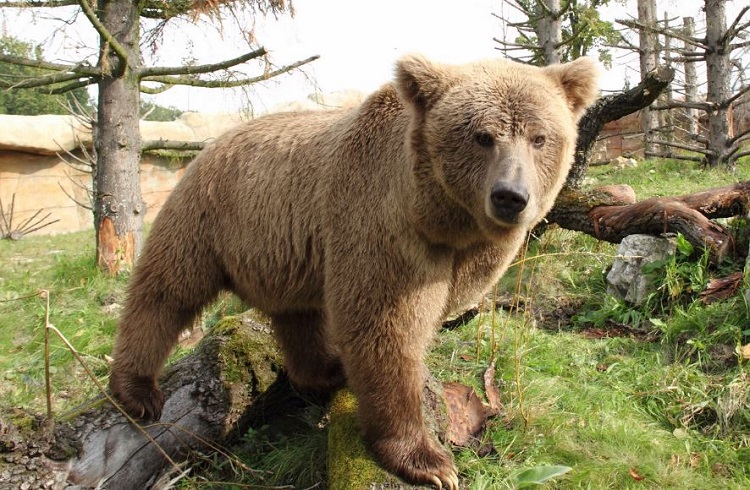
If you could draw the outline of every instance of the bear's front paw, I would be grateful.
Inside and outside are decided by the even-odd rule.
[[[457,472],[450,452],[435,442],[427,435],[415,438],[395,438],[378,440],[373,443],[373,449],[378,459],[385,468],[412,484],[431,484],[440,489],[459,490],[459,482]]]
[[[155,379],[147,376],[136,376],[125,374],[121,374],[116,371],[112,373],[110,380],[110,388],[124,410],[133,417],[153,421],[159,420],[165,400],[162,392],[158,387]]]

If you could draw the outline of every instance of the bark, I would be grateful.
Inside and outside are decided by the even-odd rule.
[[[140,65],[139,42],[139,3],[126,0],[108,1],[100,0],[98,4],[102,26],[113,36],[119,50],[125,49],[125,53],[117,53],[113,44],[102,38],[100,49],[100,64],[104,73],[98,85],[99,94],[95,144],[97,157],[94,180],[94,221],[97,244],[97,263],[99,268],[110,274],[115,274],[131,268],[142,244],[142,227],[145,214],[145,204],[142,200],[140,186],[140,152],[141,144],[138,115],[140,104],[139,79],[137,73]]]
[[[544,0],[543,14],[539,20],[537,36],[544,53],[544,60],[546,65],[550,65],[560,63],[560,48],[563,44],[560,14],[561,7],[560,0]]]
[[[216,452],[218,446],[228,443],[243,435],[252,424],[264,424],[276,417],[284,417],[304,404],[287,383],[285,376],[276,376],[281,370],[281,364],[275,343],[267,326],[244,316],[224,320],[204,339],[196,350],[168,369],[162,379],[162,386],[167,400],[161,420],[157,423],[141,427],[132,424],[108,403],[100,399],[96,407],[70,417],[45,431],[42,423],[31,439],[25,439],[7,429],[10,425],[0,417],[0,435],[13,439],[11,445],[0,436],[0,451],[9,447],[14,450],[4,457],[5,466],[0,463],[0,487],[7,483],[14,488],[64,488],[67,483],[86,488],[128,489],[149,488],[158,478],[175,473],[175,465],[185,460],[192,451]]]
[[[640,73],[642,82],[657,68],[657,36],[655,32],[649,29],[642,29],[639,34]],[[656,114],[646,106],[641,113],[641,118],[642,128],[645,135],[645,151],[646,155],[654,153],[653,136],[653,132],[657,126]],[[638,0],[637,4],[638,12],[638,19],[640,23],[647,26],[656,27],[655,0]]]
[[[696,51],[694,45],[690,43],[684,43],[684,47],[685,59],[684,63],[685,91],[685,101],[690,103],[698,101],[698,80],[696,68],[694,60]],[[687,130],[689,135],[697,136],[699,134],[698,115],[697,109],[693,108],[686,108],[686,112],[688,120]],[[695,23],[693,17],[683,17],[683,23],[684,35],[690,38],[694,37],[695,33]]]
[[[705,0],[706,22],[706,37],[707,49],[705,54],[707,70],[707,101],[713,108],[708,114],[708,147],[710,151],[707,155],[707,163],[709,167],[716,167],[722,165],[730,165],[730,144],[732,127],[729,120],[729,107],[726,103],[731,93],[730,86],[731,68],[729,43],[731,39],[727,39],[726,13],[725,8],[726,0]]]
[[[578,126],[579,134],[576,146],[574,165],[567,178],[566,187],[575,189],[580,188],[588,169],[590,153],[602,128],[605,124],[637,111],[650,105],[669,84],[674,76],[674,71],[667,67],[660,67],[659,69],[648,74],[640,84],[629,90],[619,94],[602,97],[595,102],[587,111]]]
[[[564,189],[547,219],[564,228],[583,232],[601,240],[618,243],[626,236],[637,233],[659,235],[665,233],[680,233],[699,250],[707,250],[711,261],[716,264],[735,250],[732,235],[711,219],[746,215],[750,209],[750,182],[743,182],[729,186],[678,197],[656,197],[637,202],[631,202],[620,193],[615,193],[608,189],[598,189],[588,192],[572,189]]]

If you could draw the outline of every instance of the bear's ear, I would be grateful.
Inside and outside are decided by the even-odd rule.
[[[415,106],[418,110],[423,111],[430,109],[455,82],[456,77],[450,66],[433,62],[420,55],[407,55],[399,60],[396,65],[396,87],[401,98],[405,101]]]
[[[568,63],[552,65],[543,68],[547,74],[562,87],[572,112],[577,119],[581,117],[587,108],[596,100],[599,90],[598,80],[600,72],[598,64],[589,58],[583,57]]]

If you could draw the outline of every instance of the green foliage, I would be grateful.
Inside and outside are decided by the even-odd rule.
[[[598,52],[600,61],[609,68],[612,63],[612,57],[608,47],[617,43],[620,37],[612,22],[601,20],[599,9],[608,4],[610,0],[571,0],[563,3],[562,26],[562,40],[567,40],[561,48],[561,62],[570,61],[590,54],[594,51]],[[539,19],[546,12],[540,0],[516,0],[523,10],[531,14],[527,22],[535,32],[539,31]],[[538,65],[546,64],[543,50],[537,47],[539,43],[538,37],[531,35],[523,35],[515,38],[516,43],[527,47],[532,53],[532,63]]]
[[[41,89],[0,89],[0,114],[25,115],[58,114],[66,114],[92,110],[88,93],[85,88],[77,88],[67,93],[58,95],[46,93]],[[44,59],[41,47],[10,36],[0,37],[0,54],[26,58],[40,61]],[[5,62],[0,62],[0,79],[7,82],[16,83],[26,79],[47,75],[48,71],[38,68],[13,64]]]
[[[528,488],[541,485],[552,479],[556,478],[565,474],[572,470],[569,466],[551,465],[549,466],[537,466],[523,470],[513,476],[511,480],[514,488],[519,489]]]

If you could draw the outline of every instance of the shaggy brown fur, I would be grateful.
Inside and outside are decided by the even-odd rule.
[[[411,482],[458,488],[458,477],[450,455],[424,427],[420,407],[425,371],[423,357],[442,318],[468,304],[497,281],[521,245],[526,234],[550,209],[570,167],[578,118],[596,95],[596,66],[587,59],[541,69],[499,60],[456,66],[434,63],[416,55],[398,61],[395,82],[380,89],[354,110],[278,114],[260,118],[232,130],[201,153],[171,195],[156,220],[133,277],[114,352],[111,389],[132,415],[158,420],[164,400],[155,381],[179,334],[221,289],[228,289],[271,316],[291,380],[300,388],[325,393],[347,382],[357,396],[363,434],[382,466]]]

